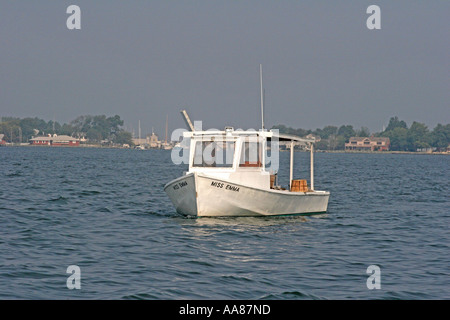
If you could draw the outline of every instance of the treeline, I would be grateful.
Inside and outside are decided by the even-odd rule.
[[[49,134],[66,135],[79,138],[85,138],[94,143],[132,144],[132,137],[131,133],[124,130],[123,127],[124,121],[117,115],[110,117],[103,115],[82,115],[68,123],[61,124],[56,121],[47,121],[37,118],[26,118],[2,117],[0,123],[0,133],[4,134],[3,139],[8,142],[16,143],[27,142],[33,137],[38,136],[45,136]]]
[[[277,129],[282,133],[291,134],[303,137],[311,134],[317,137],[320,137],[320,141],[316,143],[316,149],[323,150],[343,150],[350,137],[388,137],[390,140],[390,150],[397,151],[414,151],[427,149],[431,148],[437,151],[445,151],[450,143],[450,124],[443,125],[439,123],[431,132],[425,124],[414,121],[409,128],[404,120],[399,120],[397,116],[390,118],[389,124],[384,131],[380,132],[371,133],[369,129],[365,127],[356,130],[352,125],[343,125],[339,127],[330,125],[323,128],[314,130],[296,129],[282,125],[273,126],[272,129]]]

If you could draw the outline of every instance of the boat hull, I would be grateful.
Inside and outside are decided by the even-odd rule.
[[[328,202],[330,194],[324,191],[304,192],[293,192],[270,189],[259,189],[195,173],[192,173],[169,182],[164,188],[175,207],[177,212],[184,215],[195,216],[201,217],[202,216],[219,217],[224,216],[267,216],[290,215],[322,213],[327,211]]]

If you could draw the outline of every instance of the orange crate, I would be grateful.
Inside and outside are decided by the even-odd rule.
[[[270,188],[273,189],[275,184],[276,178],[277,177],[273,174],[271,175],[270,176]]]
[[[306,180],[292,180],[291,189],[292,192],[306,192],[308,191],[307,182]]]

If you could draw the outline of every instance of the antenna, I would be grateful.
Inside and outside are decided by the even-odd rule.
[[[260,64],[260,90],[261,98],[260,96],[261,104],[261,114],[262,130],[264,130],[264,105],[263,88],[262,71],[262,64]]]

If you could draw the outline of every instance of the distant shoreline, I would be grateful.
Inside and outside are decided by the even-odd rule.
[[[133,147],[109,146],[105,146],[92,144],[81,144],[77,146],[61,145],[54,146],[50,145],[42,145],[22,144],[7,144],[9,145],[4,145],[0,146],[0,148],[3,147],[23,147],[44,148],[67,148],[71,149],[84,148],[91,148],[110,149],[136,149]],[[149,150],[154,149],[159,150],[159,148],[151,148],[147,150]]]
[[[315,153],[335,153],[356,154],[399,154],[406,155],[404,154],[419,155],[450,155],[450,153],[446,152],[424,152],[402,151],[356,151],[334,150],[317,150],[316,148]],[[299,150],[295,150],[295,152],[308,152],[310,151]],[[289,152],[289,150],[279,150],[285,152]]]
[[[444,152],[422,152],[402,151],[355,151],[335,150],[316,150],[316,152],[321,153],[342,153],[353,154],[351,153],[358,154],[403,154],[422,155],[450,155],[450,153]]]
[[[414,155],[450,155],[450,152],[423,152],[401,151],[356,151],[334,150],[315,150],[316,153],[334,153],[357,154],[394,154],[407,155],[405,154]],[[18,145],[17,143],[13,145],[4,145],[0,146],[0,147],[26,147],[49,148],[69,148],[73,149],[80,148],[89,148],[112,149],[136,149],[131,147],[110,146],[92,145],[66,146],[52,146],[44,145],[40,146],[27,144]],[[149,150],[164,150],[157,148],[150,148]],[[305,152],[307,151],[301,150],[295,150],[295,152]],[[282,152],[289,152],[289,150],[279,150]]]

